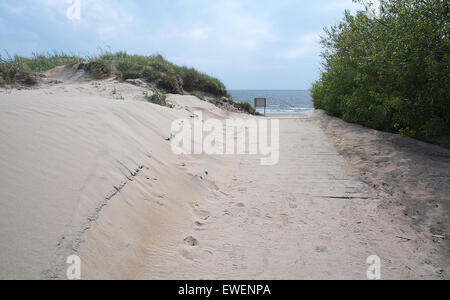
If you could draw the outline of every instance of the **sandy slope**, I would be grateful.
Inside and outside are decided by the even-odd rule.
[[[195,203],[191,211],[197,224],[190,233],[198,242],[199,246],[176,244],[168,252],[167,261],[151,255],[142,278],[191,279],[366,279],[367,264],[366,259],[372,255],[378,255],[382,260],[382,278],[387,279],[433,279],[446,278],[449,266],[448,258],[428,233],[424,235],[411,226],[411,222],[398,207],[392,205],[387,209],[381,205],[393,200],[378,196],[377,190],[362,181],[358,172],[337,150],[317,122],[328,120],[324,115],[317,114],[303,117],[281,117],[281,162],[275,167],[261,167],[257,157],[237,157],[238,166],[230,180],[209,193],[206,203]],[[408,237],[413,241],[406,241],[401,237]]]
[[[180,118],[192,119],[193,112],[201,110],[207,118],[225,119],[236,116],[190,96],[169,96],[174,109],[160,107],[143,101],[143,88],[110,80],[100,82],[90,81],[82,75],[58,71],[48,75],[66,82],[46,86],[38,90],[0,91],[0,278],[64,278],[67,255],[78,254],[82,260],[82,276],[86,279],[263,279],[345,278],[365,279],[367,256],[375,254],[383,259],[383,278],[446,278],[448,271],[448,258],[439,244],[432,241],[429,234],[420,232],[395,204],[388,211],[382,207],[389,199],[361,177],[359,170],[336,145],[336,136],[321,128],[320,122],[327,119],[321,114],[281,119],[281,161],[275,167],[260,167],[259,157],[237,156],[175,156],[170,149],[170,126],[173,121]],[[407,237],[413,241],[401,240],[398,236]]]
[[[129,222],[122,232],[116,227],[110,228],[106,246],[111,252],[104,251],[95,244],[95,264],[99,264],[102,257],[122,263],[121,248],[112,248],[121,238],[120,234],[127,235],[127,245],[132,235],[142,243],[156,235],[138,236],[142,230],[157,223],[158,228],[152,227],[151,231],[162,237],[167,233],[164,223],[174,227],[180,225],[175,221],[187,219],[183,204],[200,193],[199,174],[205,172],[193,166],[188,173],[181,167],[182,163],[189,164],[189,159],[184,160],[172,154],[169,141],[171,124],[175,119],[188,118],[193,114],[179,105],[175,110],[143,102],[143,89],[129,84],[122,84],[109,80],[102,82],[92,82],[78,76],[66,76],[69,83],[50,85],[37,90],[1,90],[0,98],[0,278],[63,278],[66,258],[79,250],[92,226],[97,222],[109,222],[107,217],[98,219],[106,207],[120,210],[112,222],[112,226],[119,226],[122,217]],[[196,99],[200,107],[207,107],[211,112],[217,108]],[[120,276],[106,268],[102,274],[111,278]],[[86,275],[91,251],[87,251],[84,261]],[[124,254],[125,259],[132,260],[131,256]]]

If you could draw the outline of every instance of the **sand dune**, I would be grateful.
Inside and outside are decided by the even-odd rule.
[[[0,131],[0,149],[1,179],[0,244],[1,278],[61,278],[66,257],[80,248],[86,233],[98,219],[103,210],[111,203],[125,203],[125,208],[135,207],[135,211],[147,210],[148,215],[141,214],[150,225],[164,226],[154,217],[163,218],[154,208],[171,204],[170,217],[174,220],[183,220],[180,195],[192,197],[200,190],[198,182],[180,167],[182,163],[190,164],[189,160],[176,157],[170,152],[170,144],[166,140],[170,135],[171,122],[179,118],[189,118],[192,114],[184,109],[170,109],[140,101],[143,89],[127,84],[120,84],[112,81],[80,83],[78,79],[64,84],[51,85],[37,90],[3,91],[0,95],[0,112],[2,125]],[[125,215],[128,220],[133,219],[133,213],[127,214],[125,209],[119,216]],[[120,235],[114,228],[110,235]],[[56,78],[64,80],[70,77],[66,75]],[[197,100],[201,106],[207,107],[206,103]],[[152,228],[154,232],[165,231]],[[117,99],[118,94],[125,99]],[[138,233],[133,230],[125,233]]]
[[[191,96],[170,95],[168,99],[174,108],[165,108],[145,102],[143,88],[109,79],[104,81],[92,81],[79,71],[61,68],[48,73],[49,77],[59,80],[35,90],[0,90],[0,279],[65,279],[66,257],[75,253],[82,259],[82,279],[279,279],[334,278],[365,279],[367,256],[375,254],[383,258],[386,278],[447,278],[449,261],[439,246],[410,226],[411,219],[395,217],[403,211],[393,209],[389,214],[378,207],[387,199],[377,196],[377,188],[369,185],[339,151],[316,121],[326,118],[320,115],[286,118],[281,121],[281,162],[275,167],[261,167],[258,157],[238,156],[177,156],[172,153],[169,142],[171,123],[180,118],[190,119],[194,111],[202,111],[206,117],[222,119],[237,116]],[[399,242],[398,235],[414,239],[415,243]]]

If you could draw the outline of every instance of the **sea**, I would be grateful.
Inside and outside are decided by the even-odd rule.
[[[254,106],[254,98],[267,98],[267,106],[266,113],[271,114],[306,114],[314,111],[314,108],[310,90],[228,90],[233,99],[242,102],[247,102]],[[264,113],[264,108],[258,108],[258,112]]]

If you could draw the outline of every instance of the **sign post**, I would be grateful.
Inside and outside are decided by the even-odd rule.
[[[266,116],[267,99],[265,98],[255,98],[255,108],[257,109],[259,107],[264,107],[264,116]]]

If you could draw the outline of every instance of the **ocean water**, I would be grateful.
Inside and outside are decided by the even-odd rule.
[[[267,98],[267,113],[286,114],[304,114],[312,112],[314,110],[313,101],[309,90],[230,90],[229,92],[235,101],[236,100],[242,102],[247,102],[254,105],[254,98]],[[263,112],[264,108],[258,108],[258,112]]]

